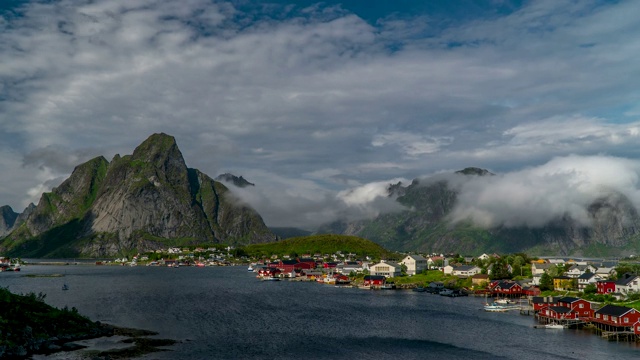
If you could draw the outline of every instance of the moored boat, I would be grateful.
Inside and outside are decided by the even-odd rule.
[[[508,311],[508,308],[502,305],[500,305],[493,303],[495,304],[485,304],[484,309],[484,311],[491,312],[504,312]]]

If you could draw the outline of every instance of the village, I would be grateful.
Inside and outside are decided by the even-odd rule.
[[[374,290],[410,290],[446,296],[484,296],[487,300],[485,311],[505,312],[518,309],[521,314],[534,315],[543,328],[590,328],[602,336],[610,339],[640,342],[640,265],[631,258],[625,260],[577,259],[556,257],[530,258],[523,254],[500,255],[496,254],[467,257],[457,255],[432,254],[428,255],[406,254],[398,261],[379,259],[375,260],[368,256],[360,257],[356,254],[337,251],[332,254],[272,255],[268,257],[252,258],[232,247],[218,248],[172,248],[113,260],[95,261],[97,265],[186,267],[223,266],[248,266],[247,270],[256,274],[256,278],[263,281],[309,281],[338,286],[349,286]],[[0,258],[0,270],[5,271],[20,271],[20,259]]]

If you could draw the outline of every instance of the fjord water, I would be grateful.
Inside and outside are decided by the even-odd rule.
[[[160,267],[80,266],[47,266],[33,265],[24,267],[22,272],[0,274],[0,286],[7,287],[15,293],[46,292],[46,302],[57,307],[74,307],[92,319],[120,326],[146,329],[158,332],[158,337],[175,339],[182,342],[171,347],[172,351],[148,354],[143,359],[261,359],[268,358],[291,359],[438,359],[640,359],[640,347],[634,344],[609,342],[587,331],[534,329],[534,318],[516,313],[488,313],[481,311],[483,298],[450,298],[408,291],[373,291],[301,282],[260,282],[243,267],[172,268]],[[24,277],[28,274],[63,274],[65,277]],[[60,290],[64,282],[70,286],[68,291]]]

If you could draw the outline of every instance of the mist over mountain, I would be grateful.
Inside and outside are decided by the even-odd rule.
[[[245,244],[269,241],[276,239],[257,212],[245,204],[237,201],[228,188],[196,169],[188,168],[173,137],[165,134],[154,134],[137,147],[131,155],[115,156],[110,163],[102,155],[77,166],[69,178],[50,192],[44,193],[36,206],[26,209],[24,218],[10,226],[10,232],[0,243],[0,252],[15,255],[36,257],[91,256],[110,256],[157,249],[168,246],[214,243]],[[17,217],[8,212],[8,220]]]
[[[354,221],[337,221],[319,228],[319,233],[330,232],[361,236],[377,242],[388,248],[397,250],[452,251],[469,254],[478,254],[484,252],[513,252],[524,251],[535,254],[611,255],[637,253],[640,249],[637,178],[637,164],[623,160],[604,157],[569,157],[555,159],[542,166],[497,176],[486,170],[473,168],[416,179],[408,186],[398,183],[388,185],[388,194],[405,207],[403,211],[383,214],[369,219]]]

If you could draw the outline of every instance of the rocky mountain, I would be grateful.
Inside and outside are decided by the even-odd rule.
[[[409,186],[399,183],[388,186],[389,196],[397,197],[397,201],[406,206],[406,211],[380,215],[374,219],[349,222],[338,222],[322,227],[317,233],[328,232],[358,236],[370,239],[391,250],[437,252],[455,252],[466,254],[526,252],[536,255],[557,255],[612,256],[640,252],[640,216],[630,201],[621,194],[612,193],[593,202],[587,209],[592,225],[587,228],[568,216],[561,217],[542,227],[500,227],[484,229],[469,222],[451,223],[448,218],[456,204],[458,193],[447,180],[423,182],[415,179]],[[468,168],[457,172],[456,176],[493,176],[486,169]]]
[[[9,233],[11,229],[14,225],[19,215],[19,214],[14,212],[10,206],[0,206],[0,236],[4,236]]]
[[[242,188],[250,186],[254,186],[256,185],[252,183],[243,178],[242,176],[238,177],[234,175],[229,173],[225,173],[218,176],[215,180],[218,181],[232,184],[235,186]]]
[[[98,157],[76,167],[70,177],[50,192],[44,193],[38,203],[18,226],[0,242],[0,251],[13,255],[36,257],[78,256],[103,257],[181,245],[215,243],[244,244],[272,241],[276,238],[266,226],[258,213],[235,199],[227,187],[195,169],[188,168],[173,137],[165,134],[154,134],[137,147],[131,155],[115,156],[110,163],[103,157]]]

